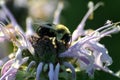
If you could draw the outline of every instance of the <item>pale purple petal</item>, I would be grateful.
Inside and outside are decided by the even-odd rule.
[[[50,63],[49,66],[49,70],[48,77],[49,75],[49,80],[54,80],[54,67],[52,63]]]
[[[91,66],[90,64],[88,68],[87,66],[86,72],[86,74],[87,72],[90,77],[94,77],[94,73],[95,69],[93,64],[91,64]]]
[[[84,62],[85,64],[89,64],[90,62],[86,55],[82,53],[81,52],[79,47],[78,50],[75,46],[68,49],[68,50],[60,54],[59,57],[66,57],[77,58]],[[77,45],[76,44],[76,46],[77,46]]]
[[[4,63],[1,59],[0,62],[0,68]]]
[[[76,74],[75,69],[72,64],[71,64],[67,62],[62,63],[67,67],[71,69],[70,70],[72,71],[72,80],[76,80]]]
[[[114,33],[118,33],[120,30],[120,26],[116,25],[118,26],[114,25],[112,27],[102,32],[101,31],[101,36],[100,34],[101,38],[109,35]]]
[[[7,17],[8,16],[12,22],[12,24],[17,25],[17,23],[15,19],[11,13],[8,9],[4,3],[2,6],[1,4],[1,6],[3,10]]]
[[[34,49],[32,45],[28,39],[28,37],[26,37],[26,35],[24,33],[18,32],[20,37],[19,40],[21,40],[21,44],[17,46],[20,47],[22,49],[28,49],[33,56],[34,54]]]
[[[58,75],[59,76],[60,64],[58,63],[55,68],[54,75],[54,80],[59,80],[58,77],[59,79]]]
[[[25,32],[26,36],[30,36],[35,34],[34,30],[33,32],[32,23],[33,21],[31,17],[28,17],[26,20],[26,34]]]
[[[59,24],[60,22],[60,16],[61,12],[64,7],[64,5],[63,1],[59,1],[57,8],[54,14],[53,24]]]
[[[116,28],[114,25],[109,24],[107,25],[103,27],[98,29],[92,33],[88,36],[86,36],[79,40],[66,51],[60,54],[60,57],[74,57],[78,59],[81,65],[80,64],[80,68],[82,64],[82,68],[83,66],[85,71],[86,70],[87,73],[91,76],[95,75],[94,74],[94,70],[102,70],[104,71],[113,74],[111,73],[113,72],[106,67],[112,64],[112,58],[108,55],[108,51],[107,50],[104,46],[105,45],[100,44],[98,41],[99,39],[103,37],[102,35],[102,37],[99,35],[104,34],[105,37],[107,35],[113,33],[119,30],[113,28]],[[107,27],[112,26],[112,28],[110,29]],[[99,67],[94,66],[96,65]],[[117,27],[117,29],[118,28],[120,27]],[[100,34],[95,34],[98,33]],[[99,31],[101,32],[98,32]]]
[[[2,78],[1,76],[0,80],[4,80],[5,78],[10,77],[10,79],[8,80],[13,79],[14,80],[15,78],[15,76],[20,66],[28,60],[28,57],[23,58],[20,62],[15,61],[17,62],[14,61],[16,60],[12,60],[8,61],[9,62],[5,64],[5,67],[3,67],[2,72],[1,71],[2,74]]]
[[[9,77],[14,77],[12,79],[14,80],[17,70],[16,68],[12,67],[10,68],[9,69],[0,79],[1,80],[5,80],[5,78],[11,76]],[[9,78],[9,80],[10,80],[10,79]]]
[[[3,10],[0,9],[0,21],[4,22],[5,24],[5,22],[10,23],[6,15]]]
[[[84,31],[85,32],[84,30],[83,30],[86,22],[89,17],[93,12],[95,10],[100,6],[103,5],[101,2],[98,3],[94,6],[93,2],[90,1],[88,4],[89,9],[87,13],[85,15],[80,23],[76,29],[76,31],[75,29],[72,35],[72,42],[76,40],[79,36],[85,35]]]
[[[98,65],[102,67],[103,66],[103,62],[101,60],[102,53],[97,53],[99,54],[95,53],[94,57],[95,55],[95,60],[94,64]]]
[[[31,61],[26,70],[26,72],[29,72],[30,68],[36,64],[36,62],[35,61]]]
[[[43,64],[43,62],[40,62],[37,68],[36,75],[36,80],[40,80],[40,74],[42,70]]]
[[[15,27],[21,31],[23,34],[23,31],[20,26],[19,26],[17,22],[10,11],[9,10],[6,6],[5,3],[5,1],[3,1],[4,3],[0,5],[2,9],[3,10],[7,17],[9,17],[10,20],[13,26],[14,27]]]
[[[1,75],[5,74],[10,67],[11,67],[14,62],[14,60],[12,59],[8,61],[3,65],[3,66],[1,70]]]
[[[90,40],[89,45],[91,46],[90,49],[91,47],[93,51],[97,51],[97,53],[93,53],[93,54],[96,58],[98,54],[99,56],[101,53],[101,59],[100,60],[105,63],[107,63],[104,65],[108,66],[112,64],[112,60],[110,56],[109,57],[108,52],[106,48],[101,44],[97,42],[91,41]]]
[[[13,65],[11,65],[15,68],[19,69],[19,67],[23,64],[28,61],[29,57],[25,57],[23,58],[22,59],[22,60],[15,59],[15,61]]]
[[[6,41],[6,37],[4,36],[0,36],[0,43]]]
[[[19,36],[19,40],[21,40],[21,44],[17,46],[20,47],[22,49],[28,49],[33,56],[34,54],[34,49],[32,45],[28,39],[28,38],[24,33],[18,32]]]
[[[9,33],[7,29],[5,27],[6,25],[2,22],[0,22],[0,31],[1,31],[4,38],[4,39],[8,39],[9,41],[10,37],[9,34],[7,33]]]
[[[14,56],[15,58],[15,54],[13,53],[11,53],[11,54],[5,57],[0,60],[0,66],[1,66],[9,60],[13,58]]]
[[[20,60],[21,62],[22,58],[22,50],[23,49],[19,48],[18,49],[15,56],[16,60]]]
[[[103,70],[103,71],[108,73],[116,77],[120,78],[120,77],[113,72],[113,71],[107,68],[102,67],[95,64],[94,65],[95,67],[100,69]]]

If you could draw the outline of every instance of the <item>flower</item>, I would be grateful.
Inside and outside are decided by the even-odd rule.
[[[112,64],[112,59],[108,54],[108,52],[104,45],[100,44],[99,41],[102,37],[106,36],[112,33],[118,32],[119,30],[119,26],[115,27],[116,26],[110,27],[113,29],[107,30],[109,29],[104,29],[105,28],[113,25],[115,24],[109,24],[107,25],[106,25],[96,30],[87,36],[84,37],[79,40],[66,51],[63,53],[59,55],[62,57],[68,57],[66,56],[78,58],[78,62],[80,63],[80,66],[82,66],[90,76],[93,76],[94,72],[95,69],[99,70],[100,69],[106,72],[108,72],[112,74],[114,73],[106,67]],[[99,32],[102,28],[103,30],[104,31]]]
[[[48,36],[47,32],[43,32],[43,36],[41,36],[32,29],[32,24],[33,22],[31,17],[26,18],[26,32],[23,31],[11,13],[7,8],[5,5],[4,1],[0,1],[0,5],[4,14],[1,15],[5,15],[1,18],[4,21],[8,20],[7,17],[9,18],[9,25],[5,25],[1,20],[0,25],[0,33],[2,33],[2,36],[0,34],[0,39],[3,38],[2,39],[10,41],[17,47],[17,49],[12,57],[5,57],[7,58],[1,60],[1,66],[3,65],[2,69],[1,70],[1,76],[0,80],[15,80],[16,76],[19,71],[20,67],[26,62],[30,64],[26,64],[22,67],[27,67],[26,71],[25,69],[20,69],[26,73],[25,77],[29,80],[29,76],[27,76],[31,70],[32,68],[32,74],[33,78],[37,80],[43,79],[47,76],[40,76],[42,72],[46,74],[47,72],[48,74],[49,80],[59,80],[59,75],[61,72],[60,70],[64,70],[62,72],[65,73],[66,71],[65,67],[69,68],[72,72],[72,80],[76,80],[76,74],[74,66],[68,61],[75,58],[80,65],[80,69],[81,69],[85,70],[88,75],[92,77],[93,75],[94,77],[94,71],[97,70],[102,70],[111,74],[115,76],[114,72],[109,69],[108,66],[112,64],[112,59],[109,55],[107,50],[104,45],[99,43],[100,39],[113,33],[116,33],[120,31],[119,21],[118,23],[113,23],[109,21],[105,25],[101,27],[96,30],[92,31],[89,33],[86,32],[90,30],[84,30],[85,23],[87,19],[92,13],[95,10],[103,3],[99,3],[94,6],[92,2],[91,1],[88,5],[89,9],[87,13],[72,35],[71,41],[67,42],[63,37],[65,36],[69,38],[69,32],[66,28],[65,26],[61,25],[62,26],[67,30],[63,30],[64,34],[59,32],[60,38],[57,38],[56,35],[58,33],[56,28],[49,28],[47,27],[52,25],[50,24],[45,25],[45,29],[44,26],[42,29],[46,31],[47,29],[48,33],[51,33],[55,35],[53,35],[49,34]],[[61,11],[63,7],[63,3],[60,2],[56,11],[55,14],[53,22],[55,25],[59,24],[59,18]],[[31,67],[34,66],[35,68],[35,72],[33,67]],[[25,49],[27,52],[24,53]],[[68,32],[65,33],[65,31],[68,31]]]

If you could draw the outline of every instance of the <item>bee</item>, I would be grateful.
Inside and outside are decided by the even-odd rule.
[[[59,54],[63,52],[68,49],[70,38],[71,40],[71,35],[69,29],[65,26],[61,24],[56,24],[58,25],[52,24],[42,24],[41,26],[40,24],[36,31],[36,33],[38,36],[39,37],[33,36],[32,35],[30,42],[31,42],[33,47],[34,47],[35,53],[35,58],[33,59],[37,59],[35,61],[39,63],[41,61],[46,62],[44,63],[48,63],[52,62],[54,64],[59,62],[60,64],[61,60],[59,57]]]
[[[45,25],[41,25],[37,30],[37,34],[41,37],[47,36],[50,37],[55,37],[58,39],[56,40],[61,40],[65,42],[66,43],[68,43],[70,41],[71,35],[69,29],[65,26],[61,24],[56,24],[58,25],[52,24],[43,24]]]

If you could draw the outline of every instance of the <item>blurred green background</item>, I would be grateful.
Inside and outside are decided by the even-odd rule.
[[[100,1],[102,1],[104,4],[104,6],[98,8],[94,13],[94,19],[92,20],[87,20],[87,22],[85,28],[86,29],[96,29],[104,25],[107,20],[112,20],[110,21],[116,22],[120,21],[120,0],[92,0],[95,4]],[[65,8],[62,12],[61,21],[61,23],[65,25],[69,28],[72,33],[73,31],[77,26],[80,22],[83,17],[88,10],[88,9],[87,5],[90,0],[66,0],[67,3],[66,4]],[[116,33],[118,34],[113,34],[112,37],[106,37],[101,40],[101,43],[105,45],[109,52],[109,54],[112,58],[113,59],[113,63],[109,68],[113,70],[114,72],[118,72],[116,71],[120,70],[120,33]],[[115,77],[110,75],[111,74],[109,74],[101,71],[97,72],[99,71],[95,72],[95,79],[93,80],[120,80],[120,79],[119,79]],[[22,19],[26,18],[22,16],[24,16],[28,13],[24,12],[25,9],[21,11],[22,10],[18,10],[18,12],[16,12],[16,11],[12,9],[12,7],[8,7],[12,10],[18,22],[22,25],[21,23],[25,21]],[[89,80],[89,78],[85,76],[88,76],[86,75],[82,72],[80,73],[78,73],[79,78],[78,76],[77,80]],[[12,5],[10,4],[8,4],[8,6]]]

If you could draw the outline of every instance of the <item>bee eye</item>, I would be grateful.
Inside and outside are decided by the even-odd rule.
[[[61,40],[64,40],[66,44],[67,43],[70,41],[71,35],[66,33],[66,35],[65,33]]]

